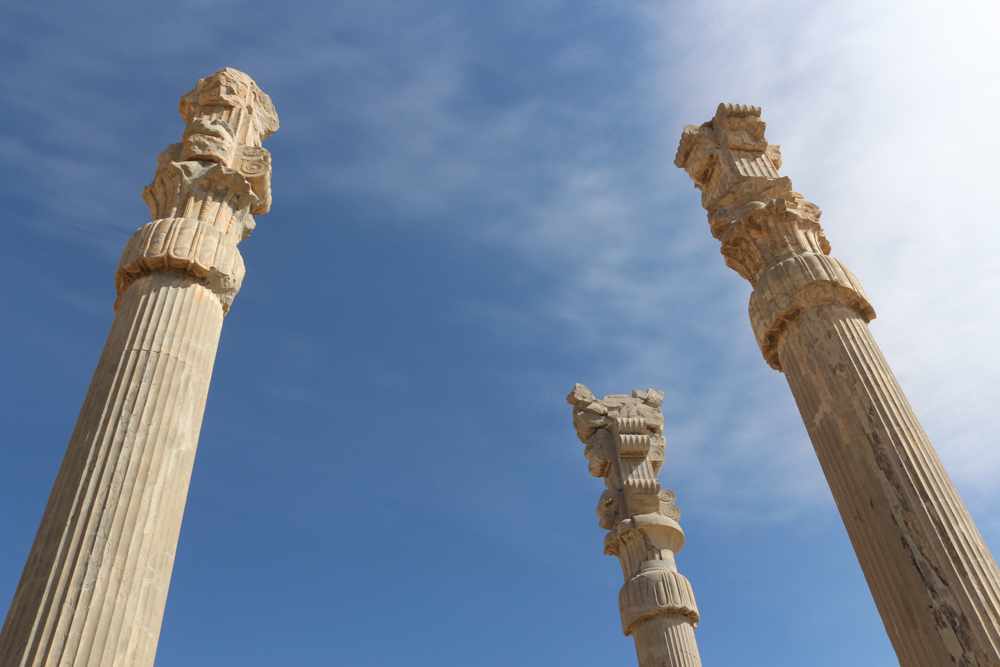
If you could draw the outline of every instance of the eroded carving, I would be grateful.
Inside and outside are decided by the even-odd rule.
[[[721,103],[714,118],[699,127],[689,126],[684,128],[675,163],[687,171],[702,194],[702,203],[707,212],[712,234],[722,242],[721,250],[727,264],[755,287],[750,307],[751,322],[765,360],[774,368],[780,370],[778,347],[786,322],[805,309],[833,301],[853,307],[868,321],[875,318],[875,313],[858,281],[846,266],[829,256],[830,246],[819,223],[821,210],[792,189],[791,181],[776,172],[781,164],[780,147],[768,143],[764,136],[765,124],[760,117],[760,107]]]
[[[621,590],[619,601],[623,633],[635,637],[640,665],[660,664],[664,641],[683,642],[683,655],[698,658],[692,631],[700,620],[690,584],[676,569],[674,556],[684,545],[684,535],[677,521],[680,516],[673,492],[660,487],[657,477],[664,460],[663,416],[661,410],[663,391],[634,391],[632,395],[612,394],[598,400],[587,387],[577,384],[566,400],[573,406],[574,424],[592,475],[604,479],[606,487],[599,500],[597,510],[600,527],[609,531],[605,539],[605,553],[619,558],[626,582]],[[661,621],[666,617],[682,617],[690,626],[687,633],[638,632],[643,624]]]
[[[137,231],[126,247],[116,273],[118,303],[129,286],[144,273],[161,269],[172,269],[184,271],[204,282],[216,293],[227,311],[244,278],[243,262],[235,245],[248,236],[255,226],[254,216],[268,213],[271,201],[271,162],[269,154],[260,143],[278,129],[278,119],[271,101],[246,74],[226,68],[202,80],[180,100],[179,110],[187,125],[180,143],[170,145],[159,155],[153,182],[142,191],[154,221]],[[206,248],[211,248],[222,261],[209,260]],[[159,233],[164,243],[149,243]],[[192,258],[193,249],[199,249],[197,258]]]

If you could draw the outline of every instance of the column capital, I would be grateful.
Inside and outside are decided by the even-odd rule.
[[[609,531],[604,540],[604,553],[619,558],[626,581],[618,597],[624,635],[631,635],[643,621],[662,616],[683,616],[693,625],[700,621],[690,584],[676,569],[674,554],[684,546],[684,534],[677,521],[680,516],[673,491],[661,488],[657,477],[664,461],[663,416],[661,410],[663,391],[633,391],[632,395],[614,394],[597,399],[587,387],[578,383],[566,399],[573,406],[574,422],[578,437],[586,445],[584,453],[592,476],[603,478],[607,487],[601,495],[597,509],[600,526]]]
[[[227,311],[242,282],[245,269],[235,245],[248,236],[255,226],[254,216],[269,212],[271,201],[271,158],[260,143],[278,129],[278,118],[270,98],[245,74],[228,67],[202,80],[179,100],[179,111],[186,124],[181,142],[168,146],[159,156],[153,181],[141,193],[154,221],[137,231],[125,248],[116,273],[118,305],[125,291],[140,276],[155,270],[170,269],[185,271],[209,286],[219,297]]]
[[[720,104],[713,119],[697,127],[688,125],[683,131],[674,165],[684,169],[701,191],[713,236],[719,240],[726,264],[755,286],[750,306],[751,320],[764,357],[772,367],[780,370],[777,349],[785,322],[807,308],[826,303],[841,303],[854,309],[868,322],[876,315],[857,279],[841,262],[828,256],[831,248],[820,225],[821,210],[792,189],[791,180],[778,174],[781,163],[780,147],[767,142],[759,107],[734,104]]]

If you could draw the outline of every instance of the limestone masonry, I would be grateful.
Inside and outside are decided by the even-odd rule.
[[[179,110],[187,125],[182,142],[168,147],[159,157],[153,182],[142,193],[154,220],[139,229],[125,247],[115,277],[117,290],[116,315],[0,636],[0,667],[150,667],[153,663],[195,453],[223,319],[241,285],[245,270],[237,245],[253,231],[254,216],[269,212],[271,158],[260,142],[278,129],[278,119],[271,101],[246,74],[227,68],[205,79],[180,99]]]
[[[751,325],[766,362],[785,374],[899,661],[905,667],[1000,666],[1000,572],[866,325],[876,316],[858,280],[842,262],[829,256],[830,247],[819,224],[820,209],[792,190],[790,179],[777,174],[782,162],[778,146],[768,144],[758,107],[722,103],[711,121],[684,129],[675,163],[686,171],[700,190],[713,235],[721,242],[726,264],[754,285],[749,307]]]
[[[590,474],[604,479],[607,489],[602,493],[597,510],[600,526],[609,531],[605,539],[605,554],[618,556],[626,582],[619,593],[619,606],[623,632],[634,639],[640,667],[700,667],[701,662],[693,633],[699,618],[691,585],[677,570],[674,556],[684,545],[684,535],[677,521],[681,516],[672,491],[661,489],[657,477],[664,460],[663,416],[660,409],[663,399],[662,391],[633,391],[632,395],[609,395],[598,401],[587,387],[577,384],[566,400],[573,406],[574,424],[579,438],[586,446],[584,453],[589,462]]]

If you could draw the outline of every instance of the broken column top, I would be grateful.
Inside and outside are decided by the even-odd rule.
[[[765,137],[766,124],[761,120],[760,107],[725,103],[719,105],[714,118],[699,126],[688,125],[684,128],[674,164],[685,170],[702,193],[702,203],[707,213],[713,236],[722,242],[727,264],[754,285],[766,269],[789,255],[803,252],[829,254],[830,246],[819,224],[821,209],[793,190],[790,178],[777,174],[782,162],[780,147],[769,143]]]
[[[268,213],[271,203],[271,156],[260,143],[278,129],[278,118],[270,98],[246,74],[227,67],[202,80],[180,99],[179,112],[187,124],[179,143],[170,144],[158,157],[153,181],[143,189],[142,198],[149,208],[152,220],[134,235],[123,252],[115,278],[119,301],[130,285],[147,273],[162,270],[184,270],[211,288],[227,311],[245,276],[245,266],[236,245],[255,229],[254,216]]]
[[[614,531],[631,528],[635,520],[646,520],[653,515],[661,515],[672,523],[679,517],[672,492],[661,489],[657,477],[664,460],[663,416],[660,407],[663,401],[663,392],[651,389],[645,391],[635,390],[631,395],[613,394],[597,399],[587,387],[578,383],[566,399],[573,407],[574,424],[578,437],[586,446],[584,453],[589,462],[589,471],[592,476],[605,478],[607,489],[602,496],[598,509],[601,528]]]
[[[238,242],[246,237],[255,226],[252,216],[268,213],[271,203],[271,161],[269,152],[261,147],[261,142],[279,128],[278,118],[271,100],[248,75],[231,68],[225,68],[199,81],[193,89],[180,98],[179,110],[187,125],[179,143],[169,145],[158,157],[155,180],[142,193],[154,220],[173,217],[199,218],[233,235]],[[224,207],[220,215],[214,214],[219,206]]]
[[[279,128],[278,117],[270,97],[262,91],[250,77],[244,73],[228,67],[198,81],[194,89],[182,96],[179,102],[179,111],[186,123],[191,124],[198,118],[210,115],[230,121],[233,130],[238,131],[235,138],[244,145],[260,147],[262,142]],[[234,112],[244,114],[234,123]]]

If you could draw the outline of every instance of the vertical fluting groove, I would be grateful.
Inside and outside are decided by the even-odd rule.
[[[671,615],[661,615],[652,617],[640,623],[633,634],[638,659],[639,667],[701,667],[701,661],[694,635],[694,627],[685,616]]]
[[[138,429],[146,429],[146,437],[142,439],[147,443],[146,451],[142,451],[140,460],[145,466],[146,478],[155,480],[161,478],[157,463],[159,452],[158,443],[150,437],[148,424],[139,423]],[[175,365],[174,360],[163,351],[163,338],[148,339],[147,344],[154,368],[154,376],[159,371],[160,378],[173,370]],[[130,571],[134,574],[140,565],[145,565],[145,555],[141,544],[134,544],[134,534],[138,526],[133,526],[132,532],[125,543],[126,554],[134,554],[131,559],[125,561],[127,570],[123,576]],[[161,485],[148,483],[143,486],[138,499],[137,514],[146,519],[151,519],[147,500],[148,494]],[[126,609],[118,605],[109,615],[106,609],[102,611],[102,618],[110,619],[108,633],[114,635],[124,620]],[[172,303],[171,316],[179,315],[187,301],[183,298],[180,302]],[[156,414],[161,396],[157,394],[152,403],[152,414]],[[192,284],[182,291],[185,297],[190,298],[190,291],[198,288]],[[168,320],[168,326],[164,331],[172,330],[177,324],[176,320]],[[175,381],[180,379],[180,372],[174,373]],[[140,530],[138,534],[143,535],[144,531]],[[142,436],[140,431],[137,436]],[[151,397],[147,397],[148,403]]]
[[[149,620],[140,629],[150,634],[147,638],[135,632],[127,637],[126,664],[148,664],[152,662],[165,604],[180,526],[180,518],[183,514],[197,442],[196,437],[188,441],[189,448],[171,448],[172,458],[166,461],[182,470],[173,474],[178,483],[160,486],[155,490],[157,506],[162,506],[167,515],[178,517],[177,521],[167,524],[153,524],[151,528],[160,527],[159,539],[155,541],[150,559],[151,569],[163,573],[156,585],[144,587],[137,595],[129,596],[129,602],[136,614]],[[207,290],[199,289],[195,292],[192,308],[196,302],[211,301],[211,317],[201,317],[195,323],[199,330],[191,339],[212,340],[212,345],[202,345],[191,352],[193,361],[190,365],[190,372],[200,375],[191,379],[207,388],[210,379],[222,322],[221,306],[216,297]],[[196,435],[200,430],[207,394],[198,401],[187,404],[194,412],[186,417],[192,433]],[[198,303],[197,310],[203,312],[208,304]]]
[[[165,592],[169,581],[169,570],[173,560],[173,549],[180,526],[179,520],[167,525],[159,524],[161,529],[151,548],[145,547],[146,529],[140,532],[138,542],[133,548],[140,550],[148,560],[147,565],[151,570],[165,572],[157,586],[148,586],[129,596],[126,605],[128,611],[127,616],[156,615],[155,622],[144,624],[145,627],[154,627],[158,630],[165,596],[159,593]],[[190,443],[190,451],[173,448],[168,454],[176,457],[180,451],[185,456],[179,474],[169,469],[174,465],[172,459],[159,454],[159,450],[165,443],[165,437],[157,437],[155,441],[156,450],[150,468],[150,473],[165,477],[171,475],[181,478],[182,484],[161,484],[151,488],[147,486],[147,495],[142,499],[145,504],[160,508],[160,514],[180,518],[194,456],[194,442]],[[201,380],[207,389],[208,373],[201,373],[204,363],[202,354],[192,355],[191,362],[184,371],[193,375],[185,385]],[[195,300],[202,291],[200,287],[192,291],[191,298]],[[125,636],[126,641],[131,640],[140,641],[142,636]],[[203,317],[197,320],[196,324],[204,324],[207,320]],[[147,597],[153,606],[141,604]],[[198,433],[199,418],[193,432]],[[147,517],[151,514],[148,510],[142,513]],[[161,563],[165,555],[169,563]],[[159,545],[169,546],[166,550]],[[216,313],[220,323],[222,318]],[[198,405],[196,401],[190,405]],[[162,466],[168,470],[160,470]]]
[[[148,587],[129,597],[128,606],[131,612],[144,616],[156,614],[159,588]],[[173,491],[180,493],[181,489],[160,487],[156,490],[156,496],[148,499],[150,503],[164,509],[164,514],[173,515],[176,510],[175,495],[168,492]],[[162,559],[165,550],[158,548],[158,543],[170,543],[171,535],[164,539],[162,534],[159,541],[154,543],[151,548],[146,548],[152,569],[168,572],[171,565],[163,566]],[[123,639],[126,647],[133,646],[133,642],[139,642],[143,637],[136,635],[127,635],[119,641],[118,647]],[[182,466],[186,474],[190,475],[190,464],[193,464],[193,450],[188,460],[183,461]],[[171,464],[171,460],[157,456],[156,464],[168,469]],[[169,584],[169,575],[165,575],[161,582],[164,587]],[[185,483],[181,497],[185,494],[187,488]],[[176,456],[181,453],[175,450],[171,453]],[[130,651],[126,650],[126,655],[131,655]],[[178,510],[183,512],[183,505]],[[153,626],[158,627],[158,623],[154,623]],[[171,555],[173,550],[167,550]]]
[[[76,626],[71,633],[74,637],[79,636],[77,652],[82,662],[88,660],[93,644],[107,631],[106,622],[86,624],[91,611],[95,606],[102,611],[112,583],[108,580],[112,569],[101,567],[106,556],[116,554],[123,535],[114,529],[120,518],[127,518],[131,494],[126,479],[142,459],[147,442],[141,436],[142,418],[151,402],[154,406],[159,387],[152,380],[161,358],[152,348],[156,331],[167,331],[172,324],[172,315],[175,310],[176,294],[173,289],[165,288],[160,293],[157,321],[147,328],[147,337],[141,353],[144,357],[139,387],[125,431],[121,436],[112,471],[108,479],[104,509],[97,530],[103,542],[104,551],[98,563],[91,563],[85,575],[86,579],[94,578],[86,614],[79,614],[75,619]],[[96,570],[93,576],[89,570]]]
[[[997,608],[996,583],[1000,578],[1000,571],[991,578],[982,563],[995,564],[942,465],[890,372],[883,394],[886,404],[895,408],[910,427],[901,438],[900,446],[906,456],[902,458],[905,472],[909,475],[920,501],[924,502],[927,514],[918,517],[925,525],[925,531],[937,536],[945,550],[946,564],[954,572],[950,579],[963,589],[964,597],[972,605],[962,604],[963,610],[974,615],[982,622],[988,618],[991,622],[982,624],[986,631],[981,638],[996,649],[998,640],[996,620]],[[876,362],[881,366],[885,361],[866,328],[855,332],[855,337],[867,343]]]
[[[130,344],[124,352],[133,360],[130,371],[114,389],[112,399],[115,409],[110,412],[104,429],[107,438],[114,447],[123,428],[127,430],[130,420],[127,413],[131,411],[127,397],[132,393],[136,373],[141,373],[144,366],[143,361],[138,355],[128,353],[132,347]],[[142,318],[131,332],[130,339],[143,334]],[[112,462],[113,449],[105,459],[107,465]],[[141,306],[157,305],[143,298]],[[86,613],[78,613],[79,620],[84,620]],[[125,401],[120,400],[124,392]],[[103,482],[104,475],[102,471],[101,477]],[[105,485],[100,484],[101,491]]]
[[[49,646],[49,652],[55,655],[57,661],[61,657],[64,635],[58,635],[49,642],[60,615],[66,604],[67,588],[72,572],[64,563],[78,560],[83,544],[80,533],[84,520],[71,518],[82,516],[90,506],[94,486],[91,482],[93,470],[97,468],[105,442],[99,435],[107,430],[106,425],[115,411],[106,406],[117,403],[117,392],[113,382],[99,418],[102,422],[95,432],[86,416],[93,413],[93,404],[101,400],[103,377],[96,373],[70,443],[89,440],[95,443],[90,447],[69,447],[66,458],[66,477],[77,476],[79,481],[74,486],[77,490],[65,520],[61,522],[47,522],[43,517],[43,524],[55,528],[63,526],[63,536],[54,562],[58,567],[50,571],[57,576],[54,589],[50,586],[51,594],[44,614],[45,622],[40,640],[32,645],[32,655],[26,656],[31,661],[24,664],[35,664],[34,652],[41,646]],[[135,359],[120,354],[114,377],[128,377]],[[113,358],[115,340],[113,328],[102,355],[101,364]],[[85,462],[81,473],[74,470],[73,463],[82,458]],[[132,333],[137,330],[138,315],[130,324]],[[60,497],[53,493],[54,507],[59,507]],[[62,485],[57,477],[56,488],[69,488],[70,484]],[[41,530],[37,542],[47,536]],[[60,478],[65,476],[61,469]]]
[[[870,411],[874,409],[883,430],[891,435],[892,429],[887,427],[885,415],[879,408],[878,396],[874,393],[870,378],[874,375],[873,370],[859,347],[859,338],[845,334],[843,328],[844,320],[840,317],[831,317],[836,339],[852,366],[863,389],[863,396],[870,402],[869,418],[874,419]],[[870,562],[875,562],[883,577],[890,575],[893,586],[883,590],[883,603],[896,607],[894,618],[907,618],[915,625],[919,624],[911,606],[907,605],[900,607],[898,592],[906,590],[907,582],[903,577],[897,563],[890,562],[886,557],[891,549],[899,547],[892,541],[875,550],[867,549]],[[935,662],[945,656],[934,656],[935,651],[933,647],[927,645],[931,634],[927,632],[921,632],[902,653],[909,661],[920,660]],[[880,540],[884,541],[886,533],[880,531]],[[847,317],[848,321],[857,316],[851,313]],[[900,436],[903,434],[897,429]]]
[[[869,331],[866,322],[844,306],[824,306],[801,314],[788,328],[780,349],[781,363],[803,417],[901,664],[931,667],[941,664],[997,665],[997,585],[1000,575],[987,548]],[[857,492],[862,489],[880,490],[865,497]]]
[[[887,554],[899,551],[899,544],[893,536],[899,532],[887,532],[876,526],[874,532],[865,520],[864,508],[857,505],[864,499],[835,492],[851,536],[879,607],[885,617],[886,605],[897,599],[899,592],[907,588],[900,569],[886,560]],[[839,489],[865,488],[866,484],[859,476],[869,469],[869,464],[864,462],[864,453],[862,449],[850,446],[851,442],[845,442],[848,447],[837,456],[833,450],[823,446],[823,430],[817,432],[817,451],[826,470],[843,470],[851,481],[845,485],[841,480],[839,486],[831,479],[831,488]],[[909,664],[919,656],[929,654],[930,665],[943,656],[934,657],[934,650],[924,645],[926,633],[916,633],[918,646],[896,646],[900,659]],[[910,624],[914,624],[913,609],[899,608],[890,617],[897,620],[908,619]],[[847,465],[851,460],[844,460],[843,454],[858,456],[858,465]],[[794,364],[785,369],[790,381],[796,370]],[[868,536],[859,535],[858,523],[865,527]],[[815,368],[812,377],[821,376],[823,369]],[[880,483],[877,479],[873,479],[867,486]],[[886,594],[891,590],[895,590],[897,595]],[[845,341],[841,339],[839,343],[845,346]],[[841,433],[838,439],[844,439]],[[884,583],[889,586],[878,585]]]
[[[130,515],[134,517],[133,523],[127,533],[128,539],[125,545],[127,553],[143,553],[145,532],[144,525],[136,525],[135,519],[148,515],[148,485],[144,482],[141,487],[146,491],[134,499],[138,506],[134,510],[130,507]],[[144,480],[157,477],[158,471],[156,465],[164,439],[160,437],[160,424],[151,421],[146,427],[145,441],[151,443],[148,454],[144,453],[140,462]],[[112,618],[108,635],[98,655],[102,656],[107,655],[107,646],[116,646],[117,638],[122,630],[124,617],[128,615],[127,610],[128,590],[121,596],[116,589],[111,612]],[[154,413],[162,412],[164,405],[174,404],[177,390],[187,389],[185,382],[168,382],[167,392],[158,397]],[[190,310],[190,302],[198,288],[193,285],[183,288],[184,300],[178,310],[178,318],[188,321],[191,314],[182,309]],[[176,374],[171,372],[176,364],[175,355],[161,351],[160,355],[166,359],[159,383],[163,384],[163,377]],[[126,569],[122,574],[122,581],[131,581],[135,574],[137,558],[127,561]],[[186,330],[182,335],[182,339],[188,336]],[[109,658],[113,658],[113,652]]]
[[[135,524],[138,517],[147,515],[148,493],[135,493],[134,489],[150,489],[146,482],[152,476],[156,478],[155,462],[160,456],[160,450],[166,438],[160,436],[167,431],[157,421],[142,421],[136,440],[146,444],[145,448],[134,456],[135,465],[130,467],[135,471],[133,483],[129,485],[130,494],[119,539],[116,546],[116,556],[125,562],[124,571],[108,586],[101,611],[102,615],[110,615],[110,621],[103,630],[100,643],[95,646],[97,656],[106,656],[105,645],[113,646],[122,627],[126,609],[125,601],[130,596],[120,594],[122,584],[133,579],[138,558],[125,558],[132,553],[142,554],[145,533]],[[189,329],[192,319],[205,319],[192,317],[191,304],[197,291],[203,289],[188,278],[188,284],[169,288],[177,293],[177,299],[172,308],[175,318],[168,322],[168,331],[176,331],[180,334],[172,338],[171,349],[160,349],[151,382],[157,389],[155,399],[146,401],[153,403],[152,414],[164,414],[166,406],[175,404],[176,394],[191,383],[180,377],[188,371],[178,363],[178,345],[190,337]],[[164,382],[169,377],[180,378],[180,381]],[[164,383],[167,391],[162,391]]]
[[[965,524],[956,507],[957,494],[947,494],[942,483],[942,476],[946,477],[940,462],[929,446],[918,424],[914,425],[903,411],[910,407],[897,400],[901,393],[892,390],[896,381],[883,378],[884,385],[872,384],[868,388],[877,399],[876,403],[880,413],[891,420],[901,433],[897,449],[902,467],[900,473],[907,475],[914,492],[926,511],[915,518],[923,524],[928,534],[935,535],[945,550],[944,554],[932,552],[927,558],[935,557],[931,563],[952,570],[947,578],[953,593],[961,593],[973,603],[971,609],[959,602],[966,612],[981,618],[984,610],[978,596],[990,594],[977,581],[967,579],[958,566],[963,557],[973,571],[965,571],[969,577],[976,577],[981,571],[976,567],[979,555],[972,552],[970,543],[961,537],[962,531],[953,530],[954,525]],[[876,358],[874,342],[855,326],[851,339],[869,343],[867,352]],[[904,420],[910,428],[905,430],[901,428]],[[894,411],[900,411],[899,420],[895,419]],[[963,590],[955,591],[956,586]],[[934,516],[940,513],[946,516]]]
[[[69,637],[72,643],[68,646],[75,659],[78,653],[82,661],[86,660],[96,633],[103,631],[107,621],[87,624],[93,606],[102,607],[110,568],[103,567],[104,559],[115,551],[113,526],[121,508],[124,480],[131,463],[142,456],[145,443],[139,436],[142,418],[156,389],[151,382],[160,358],[155,349],[156,337],[169,330],[176,300],[176,292],[168,287],[149,294],[154,303],[153,321],[142,327],[144,331],[140,349],[130,351],[138,356],[135,368],[139,375],[137,384],[129,384],[126,396],[133,396],[133,400],[123,402],[118,428],[112,432],[112,445],[100,483],[99,503],[102,511],[91,518],[96,524],[96,537],[82,575],[81,604],[85,605],[85,612],[73,614]]]
[[[833,432],[833,420],[823,418],[820,422],[810,418],[818,413],[822,404],[821,397],[817,391],[805,391],[809,384],[805,381],[807,377],[816,377],[821,369],[811,368],[811,373],[802,367],[797,355],[782,350],[782,367],[812,437],[821,464],[833,489],[849,489],[852,484],[848,471],[853,470],[860,474],[858,466],[852,465],[850,459],[844,462],[843,458],[856,456],[855,450],[850,448],[843,452],[841,457],[834,456],[832,450],[822,445],[827,442],[832,442],[838,437]],[[869,563],[880,551],[869,552],[866,541],[857,539],[858,523],[867,526],[858,512],[854,501],[835,491],[834,495],[859,557],[875,598],[879,602],[886,598],[883,578],[872,578],[872,568]],[[877,569],[892,573],[884,568],[884,563],[880,563]],[[879,536],[872,533],[872,539],[881,540]]]
[[[138,614],[156,615],[158,629],[165,597],[164,581],[149,582],[150,572],[172,565],[173,556],[222,319],[221,303],[209,290],[188,276],[166,272],[138,279],[122,301],[74,433],[46,513],[66,518],[39,532],[23,577],[26,583],[13,606],[9,631],[24,637],[11,655],[0,655],[0,664],[37,667],[130,665],[139,651],[150,665],[154,652],[141,650],[153,638],[123,631]],[[35,611],[29,615],[24,610],[33,603]],[[123,642],[130,650],[120,651]]]
[[[997,588],[999,578],[989,576],[989,564],[993,563],[991,558],[983,558],[983,552],[988,552],[980,535],[970,520],[966,509],[957,495],[949,490],[955,488],[932,447],[914,447],[913,457],[922,465],[911,466],[911,472],[921,478],[931,497],[932,506],[940,507],[952,522],[933,526],[937,530],[945,531],[950,543],[965,557],[958,559],[972,568],[976,581],[969,582],[977,592],[988,597],[991,604],[977,610],[980,614],[985,613],[991,622],[989,626],[997,627],[997,611],[1000,607],[1000,592]],[[912,410],[902,393],[889,392],[890,397],[904,417],[912,414]],[[914,436],[918,441],[923,433],[918,421],[914,427]],[[887,375],[892,375],[880,354],[875,359],[884,367]],[[963,530],[953,530],[956,524],[962,525]],[[993,636],[990,643],[995,643],[997,638]]]
[[[805,382],[805,378],[816,375],[815,368],[813,373],[807,373],[796,354],[782,353],[782,365],[788,383],[811,436],[821,465],[832,489],[849,489],[854,482],[850,481],[846,470],[859,469],[850,460],[844,461],[844,457],[833,456],[833,451],[821,445],[826,442],[833,442],[837,437],[833,432],[833,420],[823,419],[818,421],[812,418],[819,413],[822,402],[818,391]],[[893,572],[888,569],[879,549],[869,551],[867,542],[857,538],[858,522],[870,532],[870,529],[859,514],[854,502],[848,502],[842,494],[834,492],[834,497],[842,518],[854,545],[874,598],[880,602],[886,599],[888,590],[884,579],[872,576],[872,566],[865,566],[874,559],[879,561],[877,570]],[[845,457],[858,458],[854,449],[843,452]],[[881,539],[872,532],[871,539]]]
[[[95,517],[95,508],[103,507],[106,472],[116,449],[116,422],[120,424],[127,400],[129,389],[125,389],[125,400],[121,400],[123,387],[131,387],[132,380],[141,367],[140,359],[133,356],[125,366],[125,374],[117,381],[113,379],[102,412],[102,424],[94,431],[89,431],[94,437],[89,463],[85,477],[86,488],[81,502],[73,513],[81,517],[74,523],[72,542],[75,546],[68,561],[87,565],[93,557],[97,536],[96,532],[90,529]],[[87,610],[86,573],[77,566],[64,568],[60,588],[64,602],[56,611],[52,631],[56,635],[53,639],[54,662],[62,661],[67,651],[74,652],[72,628],[67,626],[76,616],[85,616]],[[141,332],[142,318],[132,322],[134,336]],[[79,447],[89,440],[77,440],[73,437]],[[85,416],[81,412],[81,420],[86,424]],[[72,612],[68,614],[67,605],[71,606]],[[100,400],[100,396],[95,396],[95,401]],[[85,610],[80,613],[81,605]]]

